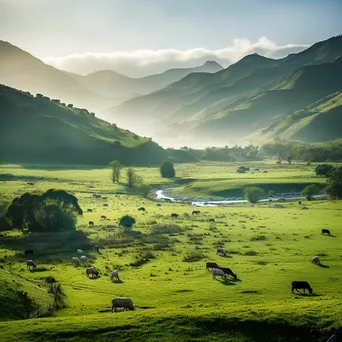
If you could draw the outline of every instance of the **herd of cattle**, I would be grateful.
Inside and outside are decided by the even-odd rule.
[[[89,266],[88,259],[82,249],[76,249],[77,256],[72,257],[71,261],[73,265],[77,267],[82,266],[87,266],[85,271],[87,277],[96,278],[100,276],[100,272],[95,266]],[[206,270],[211,272],[213,280],[217,276],[221,277],[225,282],[229,276],[238,281],[237,273],[236,275],[229,267],[222,267],[214,262],[206,262]],[[135,306],[130,298],[112,298],[112,312],[118,308],[122,308],[125,310],[135,310]],[[314,292],[308,282],[304,281],[293,281],[291,290],[299,292],[300,289],[304,291],[308,290],[311,295]],[[119,275],[119,270],[115,269],[110,274],[110,280],[118,282],[121,282]],[[36,270],[37,264],[30,258],[26,263],[28,269]],[[222,246],[217,246],[216,254],[226,256],[226,253]],[[314,256],[311,260],[311,262],[318,265],[320,264],[320,260],[319,256]],[[34,255],[33,250],[27,250],[24,252],[25,256]],[[323,234],[332,235],[328,229],[322,229],[321,233]],[[94,248],[95,252],[100,254],[100,246],[95,244]],[[200,210],[193,210],[191,215],[200,215]],[[176,219],[180,216],[175,213],[171,213],[170,217]],[[139,207],[137,211],[146,211],[145,207]],[[94,222],[89,220],[89,226],[94,226]],[[215,222],[214,218],[210,218],[208,222]],[[106,219],[106,215],[101,215],[101,219]],[[92,209],[87,209],[87,212],[92,212]],[[161,206],[161,204],[156,204],[156,206]],[[108,206],[108,204],[104,204],[104,206]]]

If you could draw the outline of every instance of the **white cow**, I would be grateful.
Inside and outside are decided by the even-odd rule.
[[[79,255],[83,255],[84,253],[81,249],[77,249],[77,254]]]
[[[315,256],[313,257],[311,262],[315,264],[320,264],[320,260],[319,256]]]
[[[80,264],[80,259],[78,257],[74,257],[72,258],[72,262],[75,266],[79,266]]]
[[[220,269],[216,268],[213,268],[212,271],[213,279],[216,279],[216,276],[221,276],[223,280],[226,280],[227,279],[227,275]]]
[[[80,258],[81,264],[82,262],[85,266],[88,262],[87,261],[87,257],[84,255],[83,254]]]
[[[112,271],[110,277],[111,281],[112,280],[115,278],[120,281],[119,276],[119,274],[118,276],[119,272],[117,268],[116,270]]]

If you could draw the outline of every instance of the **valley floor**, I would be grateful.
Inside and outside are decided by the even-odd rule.
[[[335,327],[341,326],[342,276],[340,271],[342,264],[341,236],[342,201],[287,202],[275,207],[273,203],[219,207],[203,207],[199,215],[192,215],[193,208],[190,204],[164,203],[157,207],[155,201],[124,193],[124,186],[110,184],[110,169],[49,169],[4,165],[0,167],[1,194],[8,199],[28,191],[58,188],[74,192],[85,214],[79,218],[77,232],[22,235],[21,231],[7,232],[0,242],[0,277],[16,283],[35,298],[37,305],[45,305],[47,298],[37,295],[38,287],[47,291],[46,278],[53,277],[61,284],[66,296],[67,307],[54,312],[52,317],[27,320],[6,320],[9,311],[0,314],[0,341],[107,341],[115,339],[125,341],[326,341]],[[268,183],[313,183],[323,184],[324,180],[313,175],[314,166],[297,165],[278,168],[270,164],[257,166],[267,168],[268,174],[235,174],[236,165],[215,164],[176,165],[178,178],[174,182],[160,178],[157,169],[137,169],[138,173],[144,176],[145,182],[158,189],[178,185],[184,180],[191,186],[197,182],[212,182],[213,188],[219,184],[224,189],[243,187],[248,183]],[[76,248],[81,248],[89,258],[90,264],[96,266],[102,273],[98,279],[87,279],[84,267],[71,266],[71,258],[76,255]],[[206,261],[213,261],[224,267],[230,267],[238,276],[238,280],[214,280],[205,267]],[[112,297],[130,297],[137,307],[136,311],[111,313],[111,301]],[[313,296],[291,292],[291,282],[295,280],[307,280],[313,288]],[[118,219],[125,214],[133,216],[137,222],[131,233],[125,233],[118,226]],[[34,249],[38,270],[33,272],[26,269],[26,259],[21,253],[27,249]],[[121,283],[110,282],[109,275],[114,268],[119,268]],[[321,266],[311,264],[311,258],[319,254]],[[95,254],[92,246],[96,243],[102,245],[101,254]],[[215,254],[217,245],[223,246],[226,256]],[[1,302],[6,303],[6,288],[0,291]],[[331,236],[321,235],[321,228],[327,228],[332,232]],[[171,219],[170,213],[178,213],[178,219]],[[94,193],[103,195],[98,200],[93,197]],[[88,221],[94,221],[94,227],[88,227]],[[23,281],[28,281],[36,287],[32,288]],[[137,209],[142,206],[146,208],[145,213]],[[201,198],[201,191],[193,194]],[[33,181],[34,186],[26,184]]]

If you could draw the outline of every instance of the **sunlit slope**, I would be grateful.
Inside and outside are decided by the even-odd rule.
[[[147,164],[159,162],[163,158],[164,150],[148,139],[140,137],[131,132],[120,129],[115,125],[96,118],[85,109],[69,108],[64,105],[53,102],[45,98],[36,98],[30,95],[2,85],[0,91],[1,132],[0,136],[1,152],[0,157],[1,161],[74,163],[97,164],[107,164],[110,160],[118,159],[125,163],[136,164]]]
[[[245,137],[253,131],[260,128],[266,128],[281,117],[288,115],[295,110],[301,109],[340,89],[340,69],[331,75],[331,71],[324,72],[331,67],[314,68],[322,65],[332,63],[342,55],[342,35],[316,44],[304,51],[279,60],[268,59],[258,55],[250,55],[224,70],[208,76],[197,74],[191,74],[161,91],[127,101],[112,110],[113,116],[128,128],[131,124],[129,118],[138,119],[142,122],[141,126],[149,128],[154,127],[154,131],[163,130],[163,134],[169,134],[180,139],[185,135],[192,136],[194,141],[199,141],[204,137],[212,141],[226,139],[225,141],[236,140]]]
[[[47,287],[42,286],[38,286],[38,282],[33,282],[28,280],[24,277],[11,273],[0,268],[0,299],[1,305],[0,316],[0,320],[6,320],[22,318],[27,318],[30,312],[38,308],[43,305],[48,305],[52,303],[53,299],[47,292]]]

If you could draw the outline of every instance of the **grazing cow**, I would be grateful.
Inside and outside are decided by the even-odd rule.
[[[96,195],[95,198],[101,198],[101,195]]]
[[[131,299],[127,298],[113,298],[112,301],[112,312],[115,311],[116,313],[116,308],[121,307],[119,308],[124,308],[124,310],[136,310],[134,305]]]
[[[220,269],[216,268],[214,268],[213,267],[212,272],[213,279],[216,279],[216,276],[221,276],[223,280],[226,280],[227,279],[227,275]]]
[[[230,268],[219,267],[219,269],[220,269],[226,274],[232,276],[236,281],[237,277],[237,274],[234,274]]]
[[[193,212],[192,210],[192,215],[199,215],[200,213],[200,211],[198,210],[194,210]]]
[[[87,257],[84,255],[83,254],[80,258],[80,260],[83,265],[87,265],[88,264]]]
[[[108,205],[109,204],[105,203],[104,202],[103,207],[108,207]]]
[[[110,275],[110,279],[113,280],[115,278],[119,281],[120,281],[119,277],[118,273],[119,275],[119,272],[117,268],[116,270],[112,271]]]
[[[302,205],[302,201],[298,201],[298,204],[301,205]]]
[[[93,210],[91,209],[87,209],[87,212],[93,212]]]
[[[75,266],[80,266],[80,259],[77,257],[73,257],[72,260],[72,264]]]
[[[215,219],[213,218],[211,218],[207,221],[211,222],[215,222]]]
[[[27,268],[28,270],[31,266],[33,270],[34,269],[36,268],[36,263],[32,260],[27,260]]]
[[[93,279],[94,275],[97,277],[99,276],[99,271],[94,267],[88,267],[86,270],[86,274],[89,279],[90,275],[91,275]]]
[[[29,182],[26,184],[33,186],[35,184],[33,182]]]
[[[98,196],[95,194],[93,194],[92,197],[96,198]]]
[[[206,262],[206,270],[207,270],[215,268],[219,268],[220,267],[216,264],[218,263],[212,262]]]
[[[83,250],[79,249],[77,249],[77,254],[79,255],[83,255],[84,254]]]
[[[268,171],[266,170],[264,170],[263,173],[268,173]]]
[[[313,263],[317,265],[318,264],[320,264],[320,260],[319,256],[314,256],[311,261]]]
[[[224,254],[225,256],[225,252],[223,248],[221,247],[217,247],[217,254]]]
[[[34,251],[32,250],[25,250],[24,253],[25,256],[30,255],[34,255]]]
[[[261,170],[258,168],[253,169],[258,172]]]
[[[161,207],[161,204],[157,203],[156,206]]]
[[[94,226],[94,222],[93,221],[89,221],[89,226]]]
[[[172,213],[171,216],[171,218],[178,218],[179,215],[175,213]]]
[[[292,294],[295,289],[298,293],[299,292],[298,289],[303,289],[304,291],[304,295],[306,289],[308,290],[311,295],[313,291],[308,282],[304,281],[293,281],[292,284]]]
[[[94,248],[95,252],[99,254],[100,254],[100,246],[99,245],[95,245]]]
[[[327,229],[322,229],[322,234],[326,234],[331,235],[330,231]]]
[[[101,219],[106,219],[108,218],[104,215],[101,215]]]
[[[138,211],[145,211],[145,208],[144,207],[140,207],[139,206]]]

